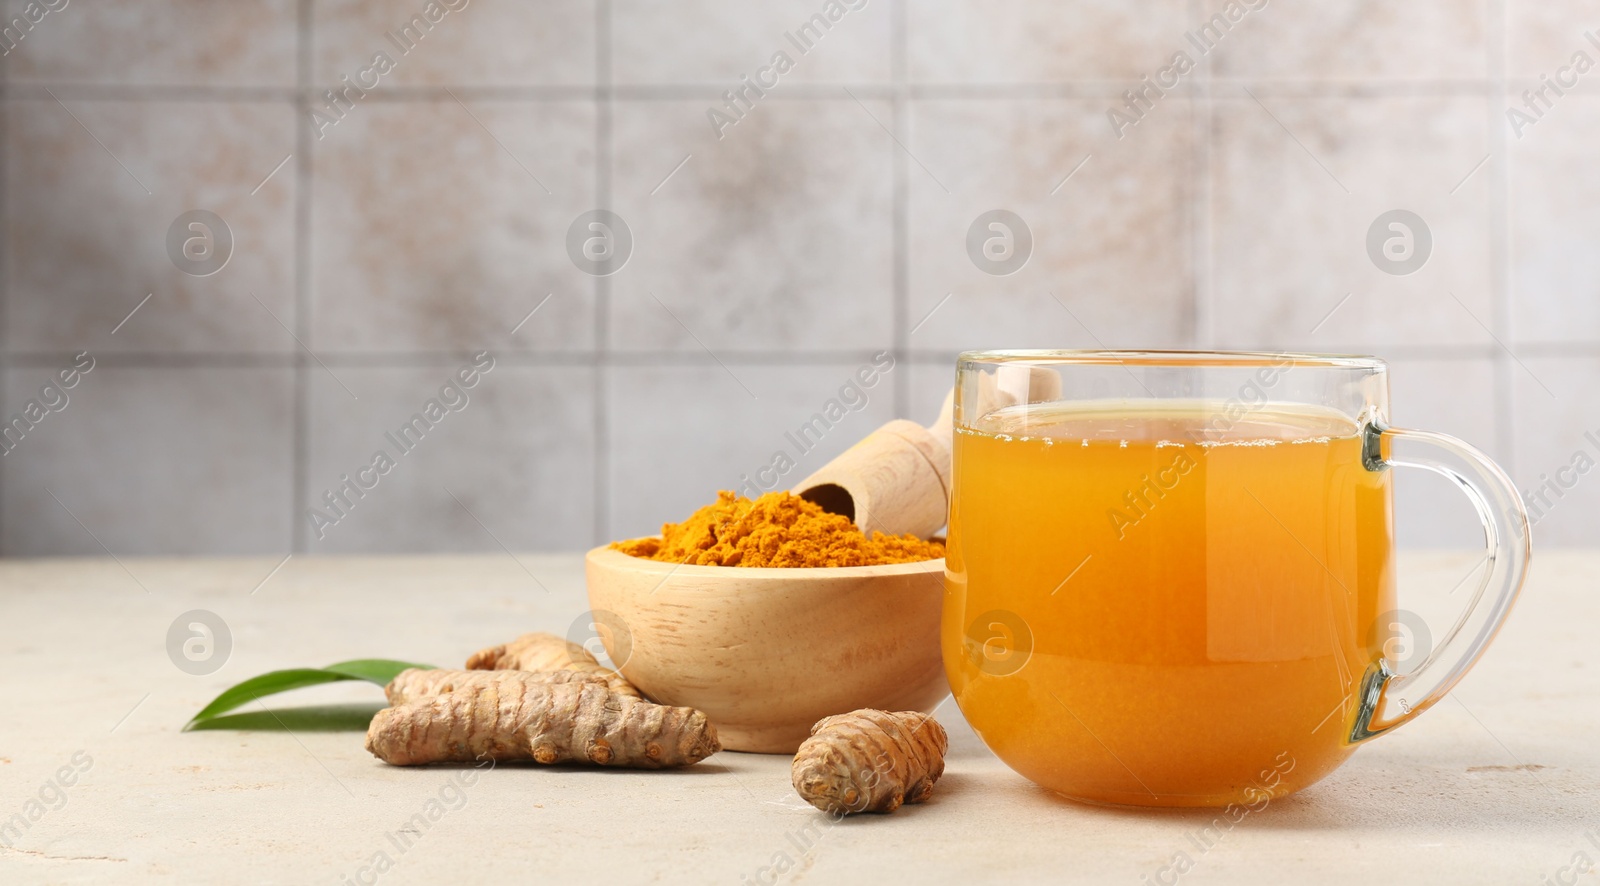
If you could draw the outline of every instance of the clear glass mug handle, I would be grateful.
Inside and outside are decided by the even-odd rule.
[[[1420,666],[1407,674],[1397,674],[1383,658],[1364,675],[1350,738],[1355,743],[1379,735],[1412,718],[1443,698],[1478,660],[1504,622],[1524,582],[1531,555],[1530,529],[1524,505],[1513,483],[1497,465],[1472,446],[1445,434],[1367,425],[1363,464],[1370,470],[1385,470],[1394,467],[1414,467],[1434,472],[1453,482],[1472,502],[1485,530],[1487,566],[1462,615]]]

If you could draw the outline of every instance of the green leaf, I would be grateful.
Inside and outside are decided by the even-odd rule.
[[[226,714],[194,723],[189,728],[195,731],[220,730],[237,731],[311,733],[322,732],[365,732],[375,714],[385,707],[386,703],[348,703],[341,704],[248,710]]]
[[[364,659],[340,662],[326,666],[321,670],[347,676],[351,678],[365,680],[383,686],[390,682],[401,672],[408,669],[434,669],[434,666],[387,659]]]
[[[298,668],[273,671],[246,680],[224,691],[194,716],[183,729],[187,731],[202,722],[265,696],[305,687],[352,680],[364,680],[383,687],[402,671],[411,668],[432,669],[432,666],[385,659],[366,659],[340,662],[323,668]]]

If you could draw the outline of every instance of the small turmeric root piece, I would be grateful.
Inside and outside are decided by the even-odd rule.
[[[531,760],[538,763],[585,762],[605,766],[657,769],[691,765],[720,750],[716,732],[703,713],[692,708],[664,706],[610,692],[596,682],[540,683],[522,674],[380,710],[372,720],[367,733],[366,749],[387,763],[404,766],[441,762],[518,761]]]
[[[548,633],[527,633],[510,642],[480,650],[469,657],[466,663],[467,670],[575,671],[605,677],[613,693],[641,698],[639,691],[620,674],[602,666],[583,646]]]
[[[512,681],[521,681],[534,684],[594,683],[606,687],[610,686],[604,676],[567,670],[534,672],[515,670],[460,670],[411,668],[401,672],[384,688],[390,706],[398,706],[429,697]]]
[[[537,632],[523,635],[510,642],[482,649],[469,657],[466,663],[467,670],[518,670],[537,671],[582,670],[600,667],[597,660],[583,646],[552,634]]]
[[[948,744],[947,732],[931,716],[916,712],[888,712],[864,709],[823,719],[813,726],[811,736],[800,746],[792,765],[792,783],[801,797],[822,811],[842,815],[864,812],[893,812],[903,803],[924,802],[944,769],[943,756]]]

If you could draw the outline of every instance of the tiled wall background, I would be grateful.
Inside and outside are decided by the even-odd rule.
[[[804,56],[784,39],[825,1],[469,0],[404,56],[384,36],[428,5],[424,0],[59,0],[4,57],[0,362],[7,415],[84,350],[96,368],[0,462],[0,552],[11,555],[569,549],[655,529],[768,463],[784,438],[880,349],[897,360],[883,384],[789,476],[796,479],[890,416],[933,417],[958,350],[976,347],[1241,347],[1373,352],[1393,362],[1396,422],[1457,433],[1502,461],[1525,489],[1569,463],[1600,423],[1599,73],[1589,73],[1518,138],[1504,112],[1579,51],[1600,57],[1584,35],[1600,18],[1580,2],[1438,0],[1260,4],[1122,139],[1106,120],[1121,91],[1163,66],[1222,1],[871,0],[848,14]],[[319,541],[304,514],[482,348],[497,361],[471,396]],[[1401,505],[1402,538],[1410,545],[1476,545],[1472,523],[1440,480],[1406,478]],[[981,274],[964,250],[968,224],[995,207],[1020,213],[1037,240],[1029,265],[1009,278]],[[569,222],[599,205],[628,220],[636,248],[622,272],[598,279],[578,271],[564,245]],[[193,208],[217,212],[236,238],[230,264],[212,277],[187,276],[169,260],[164,238],[175,217]],[[1434,254],[1419,273],[1390,277],[1366,257],[1365,230],[1382,210],[1415,210],[1433,230]],[[1600,480],[1585,478],[1537,523],[1540,544],[1592,544]],[[797,64],[719,140],[705,111],[781,49]],[[322,127],[310,112],[384,50],[396,66],[337,122]],[[31,4],[0,0],[9,21]]]

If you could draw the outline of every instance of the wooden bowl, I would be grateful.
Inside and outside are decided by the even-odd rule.
[[[645,694],[659,703],[695,707],[709,716],[726,750],[793,754],[819,719],[861,708],[930,712],[949,692],[941,661],[939,630],[943,590],[944,559],[879,566],[820,568],[754,568],[684,565],[635,557],[601,546],[586,554],[587,591],[597,624],[611,623],[601,640],[625,676]]]

